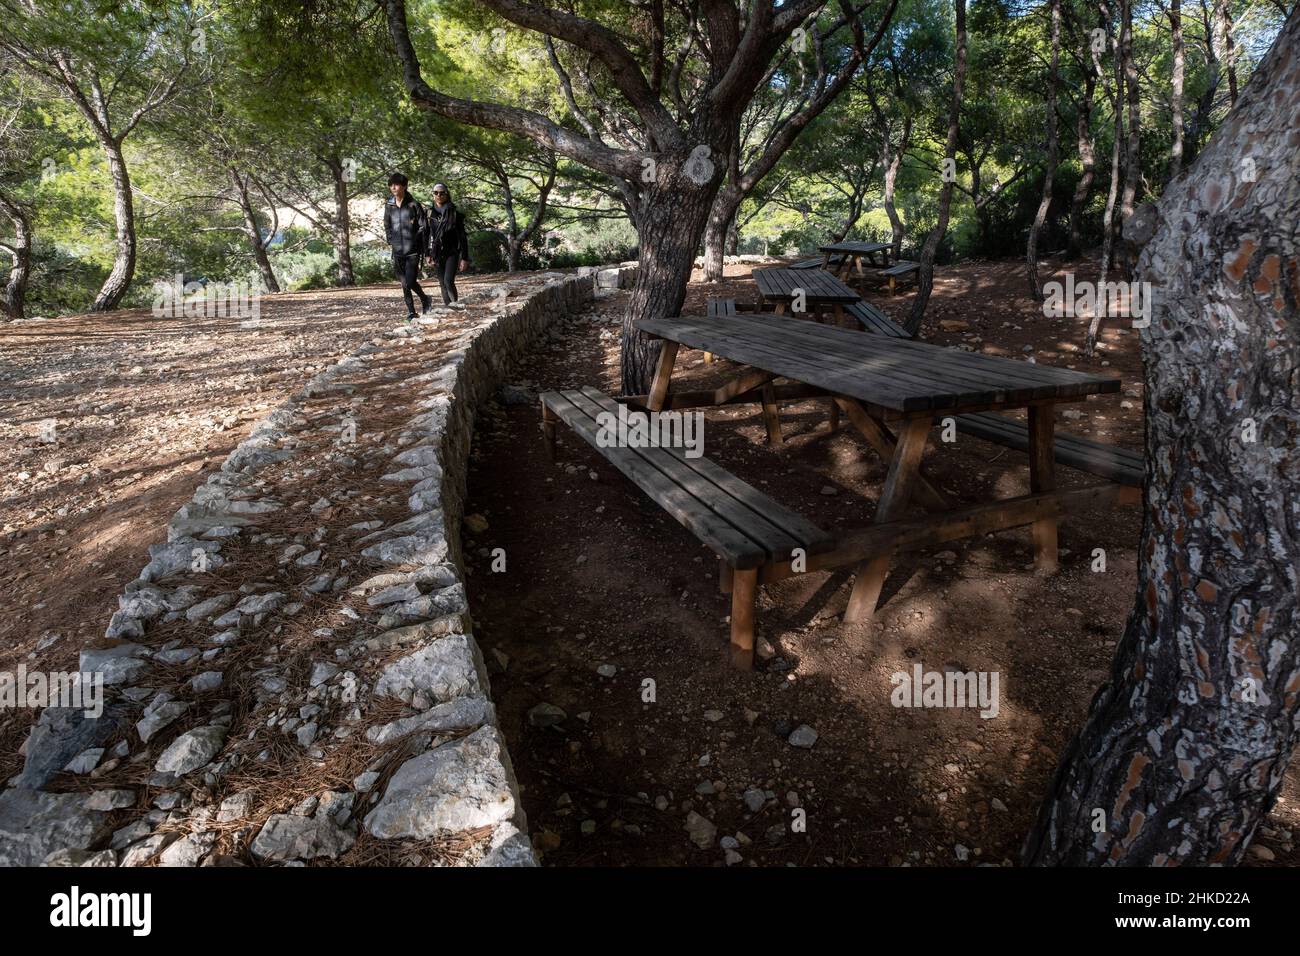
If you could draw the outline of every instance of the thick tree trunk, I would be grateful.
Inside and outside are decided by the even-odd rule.
[[[260,277],[263,290],[267,292],[279,292],[280,288],[277,279],[269,261],[266,244],[270,237],[263,239],[247,189],[247,184],[240,172],[234,167],[229,168],[231,183],[235,190],[236,200],[240,208],[244,223],[244,228]]]
[[[113,267],[92,304],[91,311],[108,311],[116,308],[127,290],[133,277],[137,250],[131,185],[120,143],[108,137],[101,136],[100,140],[109,168],[114,201],[115,229],[115,251]]]
[[[1181,0],[1171,0],[1169,12],[1173,63],[1171,81],[1171,124],[1173,140],[1171,147],[1169,181],[1176,179],[1182,170],[1184,146],[1184,104],[1185,52],[1182,27]]]
[[[682,168],[686,155],[659,162],[659,181],[652,186],[643,209],[638,230],[639,260],[638,276],[623,320],[621,342],[621,365],[622,387],[625,394],[647,394],[660,348],[659,341],[649,338],[634,328],[638,320],[678,315],[683,304],[697,249],[712,208],[720,173],[704,185],[698,185],[686,176]]]
[[[1300,637],[1297,627],[1300,580],[1300,272],[1300,151],[1296,150],[1293,104],[1300,91],[1300,13],[1294,12],[1232,112],[1195,164],[1164,194],[1155,233],[1139,257],[1138,276],[1158,291],[1149,327],[1141,332],[1146,376],[1146,454],[1148,470],[1136,600],[1106,683],[1093,700],[1083,728],[1067,748],[1022,856],[1031,865],[1197,865],[1238,863],[1277,796],[1300,731]],[[1234,174],[1246,154],[1257,158],[1257,182]]]
[[[727,229],[724,247],[724,255],[734,256],[738,254],[740,237],[740,232],[737,215],[733,215]]]
[[[933,265],[939,246],[946,232],[950,210],[954,182],[944,182],[941,189],[938,220],[928,235],[921,251],[917,293],[906,326],[909,333],[914,335],[919,331],[933,286]],[[950,110],[945,156],[955,159],[959,132],[962,95],[967,61],[965,18],[966,9],[965,0],[955,0],[956,36],[953,94]]]
[[[1038,239],[1051,205],[1055,169],[1058,161],[1058,143],[1056,105],[1059,79],[1060,29],[1061,17],[1060,0],[1051,0],[1051,59],[1047,106],[1047,153],[1042,195],[1036,214],[1030,229],[1027,246],[1027,273],[1031,294],[1037,300],[1043,299],[1038,273]]]
[[[31,262],[31,233],[29,220],[25,212],[17,202],[0,192],[0,210],[10,219],[15,238],[12,246],[5,245],[12,259],[9,275],[3,294],[0,298],[0,309],[11,319],[21,319],[25,317],[25,297]]]

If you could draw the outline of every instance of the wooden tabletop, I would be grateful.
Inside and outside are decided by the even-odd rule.
[[[833,253],[869,254],[892,248],[890,243],[885,243],[854,241],[844,241],[836,243],[820,246],[818,251]]]
[[[910,340],[895,339],[781,316],[758,315],[737,317],[680,317],[638,321],[640,331],[837,394],[862,400],[875,414],[894,419],[930,414],[1020,407],[1039,402],[1079,401],[1089,394],[1115,393],[1120,390],[1120,380],[1011,359],[968,352]]]
[[[805,301],[811,304],[838,303],[851,303],[859,301],[861,296],[830,273],[820,270],[799,270],[780,268],[754,270],[753,277],[764,300],[790,301],[798,294],[795,290],[803,290]]]

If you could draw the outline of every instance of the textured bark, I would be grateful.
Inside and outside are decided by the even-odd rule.
[[[1054,175],[1058,160],[1058,143],[1056,106],[1059,81],[1060,31],[1061,21],[1060,0],[1052,0],[1050,12],[1051,20],[1051,56],[1047,108],[1047,151],[1042,196],[1030,229],[1027,246],[1027,272],[1031,295],[1041,301],[1042,293],[1038,273],[1038,239],[1051,205]]]
[[[1095,76],[1090,72],[1085,79],[1084,94],[1080,102],[1076,122],[1076,141],[1081,167],[1081,174],[1072,197],[1069,223],[1068,258],[1077,258],[1083,250],[1083,218],[1096,170],[1096,158],[1095,143],[1091,128],[1091,124],[1095,87]]]
[[[648,394],[660,343],[635,330],[636,321],[680,314],[700,240],[712,208],[722,172],[717,171],[708,183],[699,186],[684,174],[683,167],[689,155],[684,153],[659,164],[659,179],[649,190],[638,228],[639,254],[638,278],[630,296],[622,327],[621,346],[622,390],[627,394]]]
[[[253,257],[258,269],[263,290],[269,292],[279,292],[280,288],[267,254],[267,244],[273,236],[262,237],[249,194],[247,181],[237,168],[230,166],[229,173],[236,201],[240,209],[244,224],[244,231],[249,243]]]
[[[1107,681],[1094,698],[1081,733],[1069,744],[1023,852],[1024,863],[1039,865],[1194,865],[1238,863],[1277,796],[1300,731],[1300,634],[1297,629],[1300,559],[1300,261],[1300,136],[1293,122],[1300,99],[1300,13],[1294,12],[1230,115],[1198,159],[1161,199],[1155,236],[1141,252],[1137,274],[1157,291],[1150,327],[1141,331],[1146,381],[1147,479],[1136,598]],[[1238,175],[1246,155],[1256,160],[1256,182]]]
[[[114,201],[115,235],[114,265],[104,282],[92,306],[91,311],[108,311],[116,308],[128,288],[133,276],[137,250],[132,193],[128,171],[119,141],[110,137],[103,137],[101,143],[108,164]]]
[[[3,244],[12,259],[8,280],[0,300],[0,309],[9,319],[21,319],[25,317],[25,297],[31,262],[31,233],[29,220],[25,212],[17,202],[0,192],[0,211],[10,219],[15,238],[12,245]]]
[[[917,293],[906,326],[909,333],[915,335],[920,328],[933,285],[933,267],[938,248],[946,232],[950,212],[953,182],[944,182],[941,189],[938,220],[928,235],[921,251]],[[945,156],[955,158],[957,149],[963,88],[967,63],[965,0],[955,0],[956,38],[953,92],[948,123]]]
[[[1182,169],[1184,146],[1184,116],[1185,50],[1182,25],[1181,0],[1171,0],[1169,15],[1171,30],[1172,65],[1171,88],[1171,125],[1173,141],[1171,147],[1169,178],[1170,182],[1177,178]]]

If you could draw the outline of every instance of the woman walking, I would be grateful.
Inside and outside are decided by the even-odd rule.
[[[428,248],[428,220],[425,208],[408,193],[408,178],[400,172],[393,172],[388,179],[388,187],[391,195],[385,206],[384,224],[386,238],[391,247],[396,278],[402,283],[402,291],[408,314],[407,321],[416,319],[413,294],[420,298],[423,313],[427,313],[432,304],[432,298],[424,292],[418,283],[421,253]]]
[[[426,251],[427,263],[434,266],[439,277],[444,305],[463,308],[459,303],[455,280],[456,273],[467,269],[469,265],[469,250],[463,217],[451,199],[447,185],[438,182],[433,188],[433,204],[428,211],[428,241]]]

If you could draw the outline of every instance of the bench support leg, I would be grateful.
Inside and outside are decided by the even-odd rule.
[[[1031,493],[1049,492],[1055,489],[1053,438],[1055,411],[1053,405],[1029,406],[1028,419]],[[1058,519],[1054,517],[1036,519],[1032,527],[1036,571],[1043,574],[1050,574],[1058,569]]]
[[[763,417],[766,428],[769,444],[776,446],[783,443],[778,407],[776,403],[774,387],[770,381],[762,386],[761,392]]]
[[[919,467],[932,419],[923,417],[907,421],[903,428],[899,443],[894,453],[874,521],[878,524],[900,518],[903,514],[919,477]],[[859,566],[844,617],[845,623],[855,623],[868,620],[874,615],[881,590],[891,562],[891,555],[866,560]]]
[[[556,428],[559,418],[552,410],[543,403],[541,407],[542,417],[542,428],[549,458],[553,463],[556,458]]]
[[[755,608],[757,589],[758,569],[735,569],[732,576],[732,608],[729,652],[731,664],[738,669],[752,670],[755,635]]]
[[[719,560],[719,592],[723,594],[731,594],[733,589],[733,568],[723,560]]]

